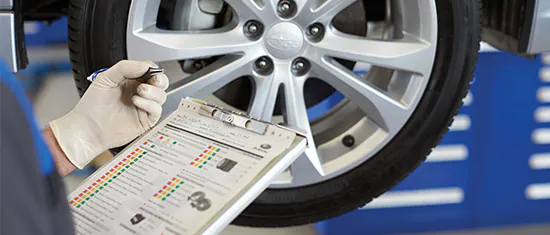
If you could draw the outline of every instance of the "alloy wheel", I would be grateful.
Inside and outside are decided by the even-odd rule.
[[[248,110],[243,111],[265,120],[274,120],[273,112],[282,91],[284,122],[308,132],[309,149],[270,187],[275,188],[288,188],[309,185],[324,181],[344,173],[371,158],[393,138],[407,122],[423,95],[434,64],[437,36],[437,22],[435,2],[427,0],[413,0],[387,1],[387,5],[392,5],[390,16],[403,18],[402,23],[394,33],[383,29],[380,37],[361,37],[340,32],[332,23],[332,19],[357,0],[283,0],[279,1],[225,0],[235,14],[229,24],[215,29],[196,31],[180,31],[161,29],[156,26],[160,0],[134,0],[130,9],[127,34],[128,59],[164,62],[211,57],[218,57],[215,61],[194,73],[173,81],[169,88],[169,97],[164,107],[165,113],[176,108],[180,99],[189,96],[205,99],[237,78],[249,77],[254,85]],[[304,94],[304,85],[311,78],[321,79],[346,97],[317,120],[309,120]],[[337,58],[371,65],[369,72],[363,77],[339,63]]]

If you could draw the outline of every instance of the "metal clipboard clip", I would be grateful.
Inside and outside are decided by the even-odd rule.
[[[200,104],[200,107],[198,113],[202,115],[210,117],[218,120],[224,123],[251,131],[262,135],[266,132],[267,128],[270,123],[261,120],[257,118],[245,115],[239,112],[234,111],[225,109],[221,107],[204,102],[204,101],[191,98],[187,98],[193,101]]]
[[[210,117],[218,120],[224,123],[251,131],[262,135],[266,132],[268,125],[273,125],[286,130],[291,131],[303,137],[306,137],[306,132],[297,128],[289,126],[283,123],[275,124],[261,120],[261,119],[234,111],[223,108],[215,105],[209,104],[205,101],[189,97],[185,98],[194,102],[200,105],[198,113],[201,115]]]

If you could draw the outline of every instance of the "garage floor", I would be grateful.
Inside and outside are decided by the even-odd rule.
[[[57,118],[71,110],[78,100],[78,96],[73,81],[72,74],[50,74],[44,81],[39,91],[34,97],[34,105],[39,125],[44,126],[51,120]],[[491,235],[495,234],[504,235],[514,235],[518,234],[527,235],[546,235],[550,234],[550,225],[538,225],[497,229],[473,231],[446,232],[434,233],[422,233],[422,235]],[[309,235],[317,234],[313,226],[302,226],[293,228],[271,229],[256,229],[231,226],[225,230],[223,234],[229,235],[234,234],[250,235],[254,234],[277,235],[281,234],[290,235]],[[75,188],[85,176],[72,175],[65,178],[69,192]]]

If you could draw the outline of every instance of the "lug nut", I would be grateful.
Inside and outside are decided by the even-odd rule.
[[[303,58],[298,58],[293,61],[292,67],[291,69],[294,75],[298,76],[302,76],[306,74],[309,70],[310,66],[309,62],[305,59]]]
[[[317,33],[321,30],[316,26],[312,26],[310,29],[310,34],[313,36],[317,35]]]
[[[263,32],[263,26],[260,22],[253,20],[249,20],[244,26],[244,32],[246,36],[253,40],[256,40],[260,38]]]
[[[257,31],[257,26],[254,24],[252,24],[248,26],[248,31],[251,33],[256,33]]]
[[[320,23],[316,23],[311,25],[308,27],[307,35],[309,38],[311,40],[315,42],[321,41],[324,36],[324,32],[325,32],[324,26]]]
[[[255,61],[254,66],[254,72],[255,70],[258,74],[265,75],[269,75],[273,70],[273,63],[270,58],[263,56],[265,57],[261,57]]]
[[[300,61],[298,62],[294,65],[294,68],[297,70],[302,70],[305,66],[303,62],[301,61]]]
[[[262,59],[257,62],[257,67],[261,69],[261,68],[265,68],[265,67],[267,64],[266,60]]]
[[[279,11],[284,12],[288,12],[290,9],[290,4],[286,2],[282,3],[279,7]]]
[[[280,16],[284,18],[289,18],[293,16],[296,12],[297,11],[297,7],[294,1],[290,0],[280,0],[277,6],[277,10]]]

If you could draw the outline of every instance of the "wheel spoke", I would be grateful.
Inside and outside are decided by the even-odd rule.
[[[389,132],[395,131],[401,127],[408,115],[408,109],[401,103],[386,95],[385,92],[369,84],[359,76],[341,65],[328,60],[322,60],[320,64],[314,63],[313,65],[312,76],[316,77],[326,82],[334,88],[342,93],[357,106],[372,120],[385,130]]]
[[[188,96],[196,98],[203,99],[237,78],[251,74],[251,68],[254,58],[243,56],[244,57],[232,56],[227,56],[218,60],[212,64],[197,72],[171,85],[168,89],[168,98],[163,107],[163,112],[168,112],[172,110],[178,105],[181,99]]]
[[[348,35],[341,35],[328,29],[326,34],[322,41],[316,44],[311,44],[313,48],[312,52],[320,53],[326,56],[355,61],[368,63],[373,65],[391,69],[403,70],[420,74],[426,76],[431,70],[431,66],[433,58],[434,45],[422,40],[409,35],[405,33],[405,38],[393,41],[374,40]]]
[[[302,78],[294,78],[287,67],[286,74],[288,74],[288,79],[284,83],[284,92],[285,96],[284,109],[286,123],[303,130],[307,133],[308,145],[303,155],[299,157],[301,158],[296,164],[291,167],[294,180],[300,180],[300,176],[307,177],[321,177],[325,174],[318,154],[311,130],[306,107],[303,91],[305,82]],[[305,163],[306,159],[309,164]]]
[[[277,18],[272,9],[272,5],[267,1],[263,1],[265,2],[264,6],[259,6],[255,0],[225,0],[226,3],[230,5],[232,9],[236,12],[240,22],[246,21],[252,19],[260,19],[266,22],[272,22]]]
[[[320,162],[315,162],[311,160],[311,154],[309,149],[313,149],[316,153],[315,146],[311,146],[312,142],[311,144],[308,139],[308,147],[306,148],[306,152],[297,158],[290,168],[290,172],[292,177],[292,184],[302,184],[309,181],[314,180],[318,180],[324,176],[325,174]]]
[[[264,77],[256,76],[254,78],[255,86],[254,95],[252,100],[252,104],[248,111],[249,115],[260,118],[265,121],[271,121],[276,101],[280,83],[278,82],[274,82],[273,76]]]
[[[127,39],[128,55],[128,59],[139,60],[151,60],[157,62],[176,60],[183,60],[187,59],[220,55],[240,53],[245,51],[255,43],[247,39],[240,28],[236,28],[229,31],[223,32],[192,33],[192,32],[162,30],[153,26],[129,35]]]
[[[340,12],[353,3],[358,0],[319,0],[315,1],[313,0],[309,0],[304,5],[301,10],[296,17],[294,21],[300,25],[305,26],[313,23],[318,22],[328,25],[332,19]]]

